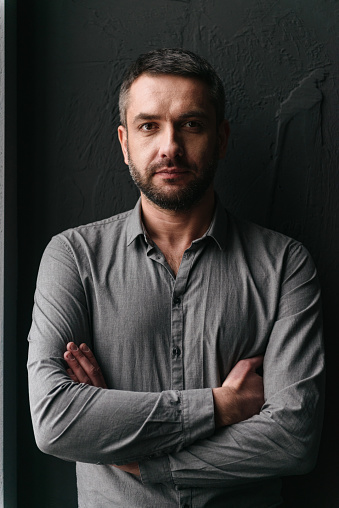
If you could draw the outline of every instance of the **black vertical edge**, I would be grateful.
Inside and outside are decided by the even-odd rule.
[[[4,334],[3,352],[4,366],[3,372],[4,390],[4,425],[3,429],[4,443],[3,449],[4,489],[4,507],[9,508],[17,507],[17,477],[16,473],[17,425],[16,419],[17,407],[16,389],[17,339],[16,327],[17,313],[17,95],[16,81],[17,67],[16,62],[17,46],[16,42],[17,30],[16,22],[17,18],[17,9],[16,0],[6,0],[4,12],[5,28],[5,109],[4,122],[5,126],[4,161],[4,206],[5,210],[4,217],[4,322]]]

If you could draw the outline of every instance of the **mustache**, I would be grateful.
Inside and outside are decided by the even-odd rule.
[[[160,161],[149,165],[148,170],[149,173],[153,174],[160,170],[167,169],[176,168],[180,170],[190,170],[195,169],[190,166],[190,165],[186,164],[181,161],[175,162],[170,159],[164,159]]]

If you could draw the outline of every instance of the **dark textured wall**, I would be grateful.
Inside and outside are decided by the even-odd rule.
[[[43,455],[35,447],[28,413],[25,365],[27,352],[26,337],[29,325],[36,271],[43,248],[51,236],[65,228],[105,217],[132,207],[138,196],[121,156],[116,134],[118,123],[117,101],[119,85],[124,69],[140,53],[156,47],[183,47],[199,53],[211,62],[223,78],[227,93],[227,111],[232,133],[226,160],[220,164],[217,186],[222,201],[232,212],[301,240],[310,250],[318,267],[323,288],[326,341],[328,360],[328,390],[325,427],[318,465],[315,471],[306,477],[287,479],[285,487],[287,505],[293,507],[334,507],[339,505],[338,479],[338,381],[337,377],[339,285],[338,121],[338,2],[334,0],[72,0],[55,2],[19,0],[18,102],[19,144],[19,316],[19,418],[18,439],[19,507],[75,507],[74,466]]]

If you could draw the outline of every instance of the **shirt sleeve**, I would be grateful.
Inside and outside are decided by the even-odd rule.
[[[74,258],[65,244],[56,236],[46,249],[40,265],[33,312],[33,320],[29,336],[29,349],[28,366],[30,405],[35,437],[40,450],[66,460],[119,465],[177,451],[201,438],[211,435],[214,431],[213,397],[210,389],[192,390],[181,392],[170,390],[159,393],[126,391],[100,388],[72,382],[66,372],[66,363],[63,358],[67,342],[74,341],[78,343],[91,341],[90,320],[84,287]]]
[[[294,245],[290,250],[289,258],[280,289],[281,295],[276,320],[271,333],[265,354],[263,367],[265,402],[260,413],[245,421],[217,430],[214,435],[198,441],[176,453],[139,463],[143,483],[153,483],[170,481],[179,486],[204,487],[218,486],[223,487],[271,477],[306,473],[314,466],[317,455],[322,422],[324,378],[324,357],[322,341],[322,327],[320,293],[315,268],[306,250],[300,244]]]

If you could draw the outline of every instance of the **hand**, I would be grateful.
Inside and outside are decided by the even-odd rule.
[[[214,399],[215,417],[216,428],[244,421],[259,412],[264,402],[263,378],[255,372],[263,364],[263,356],[255,357],[239,361],[231,371],[225,380],[221,387],[212,389]]]
[[[81,344],[79,348],[74,342],[69,342],[67,345],[67,350],[64,354],[64,359],[66,360],[68,367],[67,372],[70,378],[75,382],[83,383],[103,388],[107,388],[102,372],[92,352],[85,343]]]
[[[120,466],[116,465],[113,465],[113,466],[131,474],[133,474],[137,476],[140,476],[140,470],[137,462],[134,462],[132,463]]]

